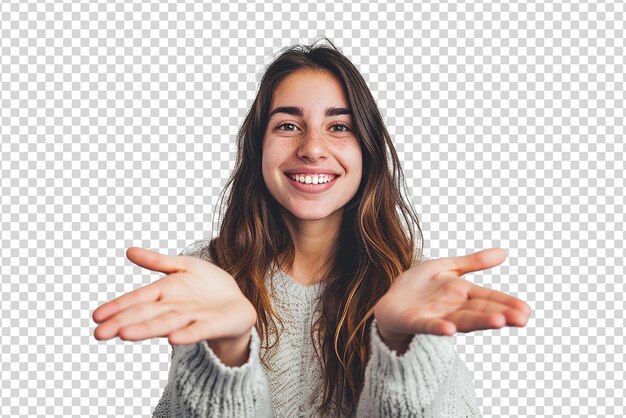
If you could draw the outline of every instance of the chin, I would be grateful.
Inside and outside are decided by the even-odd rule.
[[[307,208],[290,208],[289,211],[292,216],[298,219],[303,220],[317,220],[324,219],[332,215],[336,210],[328,210],[328,208],[321,208],[309,207]]]

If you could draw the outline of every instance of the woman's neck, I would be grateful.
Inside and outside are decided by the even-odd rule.
[[[285,223],[291,235],[294,245],[295,254],[293,264],[287,267],[286,273],[299,283],[305,285],[310,285],[315,283],[320,280],[320,270],[326,262],[333,254],[339,234],[342,220],[342,211],[340,210],[323,219],[317,220],[303,220],[288,216],[285,217]]]

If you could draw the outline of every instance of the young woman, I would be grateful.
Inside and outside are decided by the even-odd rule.
[[[480,415],[470,373],[454,349],[454,333],[526,325],[531,311],[526,303],[512,296],[479,286],[460,276],[500,265],[507,255],[497,247],[468,255],[423,261],[419,221],[407,199],[400,163],[377,106],[359,71],[332,45],[294,46],[283,51],[266,69],[256,98],[238,134],[238,151],[235,169],[224,191],[231,187],[218,238],[196,244],[174,257],[132,246],[126,256],[138,266],[167,274],[163,278],[102,305],[93,313],[98,341],[118,337],[129,342],[165,336],[173,347],[169,378],[154,416],[286,417],[307,416],[459,417]]]

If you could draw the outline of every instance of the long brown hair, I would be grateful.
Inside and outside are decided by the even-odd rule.
[[[423,237],[417,216],[408,202],[404,177],[397,154],[374,99],[362,76],[353,64],[325,37],[330,45],[296,45],[285,48],[265,70],[256,96],[237,135],[237,157],[234,169],[220,197],[220,216],[223,220],[217,237],[213,238],[208,246],[213,262],[230,273],[235,279],[244,294],[256,308],[258,316],[257,326],[261,340],[269,349],[279,342],[275,322],[284,323],[273,309],[264,278],[275,273],[280,259],[281,267],[290,266],[296,256],[293,241],[280,216],[280,206],[266,188],[261,171],[262,140],[267,127],[272,93],[285,77],[300,69],[327,70],[333,73],[342,85],[353,114],[353,130],[362,148],[363,160],[363,175],[358,191],[344,207],[341,229],[332,256],[325,265],[323,280],[325,284],[318,305],[320,316],[312,328],[311,337],[318,330],[319,342],[313,338],[316,356],[322,363],[324,386],[323,401],[318,412],[328,415],[353,414],[362,388],[369,351],[369,333],[375,305],[390,287],[395,277],[422,260]],[[269,343],[270,334],[276,335],[274,344]]]

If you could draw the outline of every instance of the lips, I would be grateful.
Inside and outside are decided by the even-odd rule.
[[[296,168],[285,171],[286,174],[306,174],[310,175],[329,174],[336,176],[340,176],[338,175],[340,174],[331,169],[325,169],[319,168],[315,169],[304,167],[298,167],[300,168]]]
[[[299,182],[290,178],[286,172],[284,177],[286,177],[290,185],[300,192],[309,193],[320,193],[328,190],[333,187],[337,180],[340,176],[338,175],[332,180],[330,182],[318,184],[309,183],[309,184]]]

